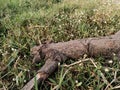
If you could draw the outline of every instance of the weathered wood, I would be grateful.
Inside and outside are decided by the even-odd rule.
[[[89,38],[67,41],[69,42],[63,42],[55,43],[45,44],[38,46],[33,47],[31,50],[34,57],[33,60],[33,62],[39,62],[42,60],[40,59],[45,59],[46,61],[45,65],[39,70],[37,75],[36,75],[38,82],[38,83],[43,80],[44,80],[58,67],[58,63],[59,63],[69,58],[76,59],[77,59],[84,56],[84,54],[86,54],[90,57],[96,57],[101,55],[107,58],[109,58],[113,56],[113,54],[116,54],[120,59],[120,31],[119,31],[115,34],[110,36],[94,38]],[[32,90],[30,89],[34,86],[34,82],[32,78],[32,81],[28,82],[24,88],[22,89],[27,90]],[[27,86],[32,86],[29,88],[27,88]],[[42,76],[39,76],[40,75]]]
[[[33,47],[31,51],[34,56],[33,62],[37,62],[41,60],[42,57],[43,59],[47,56],[47,52],[52,49],[52,50],[56,50],[61,53],[65,55],[70,58],[76,59],[81,57],[85,54],[87,54],[89,56],[97,56],[102,55],[106,57],[110,56],[110,58],[112,54],[115,53],[117,54],[119,52],[120,48],[120,31],[118,32],[114,35],[104,37],[92,38],[88,38],[77,40],[73,40],[66,42],[52,43]]]
[[[35,81],[35,77],[38,84],[39,83],[45,80],[51,73],[55,71],[55,70],[58,66],[58,63],[62,61],[62,60],[66,60],[67,58],[67,57],[63,55],[64,54],[57,52],[59,51],[53,50],[52,49],[48,51],[46,55],[47,55],[45,58],[46,61],[42,68],[39,70],[38,69],[38,74],[27,83],[22,89],[23,90],[30,90],[34,87]]]

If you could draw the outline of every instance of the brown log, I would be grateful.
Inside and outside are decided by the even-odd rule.
[[[44,80],[58,67],[58,63],[63,61],[69,58],[76,59],[83,57],[84,54],[86,54],[90,57],[96,57],[101,55],[107,58],[109,58],[113,56],[113,54],[116,54],[120,59],[120,32],[119,30],[116,34],[109,36],[94,38],[89,38],[67,41],[69,42],[61,42],[57,43],[45,44],[38,46],[33,47],[32,50],[31,49],[33,56],[34,54],[33,62],[38,62],[42,59],[45,59],[46,61],[45,65],[39,70],[37,75],[36,75],[38,83]],[[31,81],[26,84],[23,88],[23,90],[31,90],[31,89],[34,85],[34,79],[31,80]]]

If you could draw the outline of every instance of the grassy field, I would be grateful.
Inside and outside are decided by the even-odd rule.
[[[45,63],[43,62],[36,64],[32,65],[32,59],[30,55],[30,50],[34,45],[38,45],[47,41],[59,42],[60,41],[67,41],[73,39],[78,39],[90,37],[104,36],[113,34],[119,30],[120,30],[120,6],[116,3],[112,2],[112,0],[0,0],[0,90],[19,90],[35,75],[37,70]],[[118,88],[120,88],[120,63],[115,56],[112,60],[107,60],[101,57],[95,58],[95,60],[81,63],[76,65],[69,68],[63,66],[63,64],[70,64],[79,60],[71,60],[67,61],[61,65],[59,67],[54,74],[53,74],[41,85],[39,87],[40,90],[98,90],[108,90]],[[37,86],[34,90],[38,90]]]

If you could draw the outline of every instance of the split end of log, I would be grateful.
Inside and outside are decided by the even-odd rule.
[[[58,66],[58,63],[62,60],[60,59],[64,59],[62,58],[66,59],[66,57],[60,53],[55,50],[50,50],[50,52],[48,52],[48,56],[46,56],[46,60],[47,59],[45,63],[39,71],[38,69],[38,74],[27,83],[21,90],[30,90],[34,87],[35,81],[35,79],[37,84],[38,84],[46,79],[51,73],[55,71],[55,70]]]
[[[31,90],[35,85],[35,83],[39,84],[40,82],[45,80],[48,76],[48,74],[43,72],[39,72],[36,76],[29,81],[21,90]]]

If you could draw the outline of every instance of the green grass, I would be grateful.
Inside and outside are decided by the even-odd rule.
[[[60,41],[67,41],[73,39],[79,39],[84,38],[110,35],[120,30],[120,6],[111,2],[106,2],[111,0],[106,0],[108,1],[102,0],[16,0],[0,0],[0,89],[4,88],[8,90],[19,90],[33,77],[35,72],[43,65],[43,61],[39,64],[32,64],[32,59],[30,56],[30,48],[42,42],[49,41],[59,42]],[[119,61],[115,58],[112,59],[113,63],[108,63],[104,58],[100,57],[94,60],[98,68],[94,67],[93,63],[89,61],[84,63],[80,65],[76,65],[69,69],[65,67],[60,66],[53,75],[50,76],[49,79],[44,82],[39,88],[42,90],[51,90],[55,88],[62,90],[100,90],[105,89],[108,84],[104,83],[104,81],[101,77],[101,72],[103,73],[106,79],[110,82],[114,79],[114,72],[118,71],[117,76],[117,80],[111,85],[114,87],[119,85],[120,80]],[[75,62],[74,60],[70,60],[65,62],[65,63],[69,64]],[[106,68],[110,71],[105,72]]]

